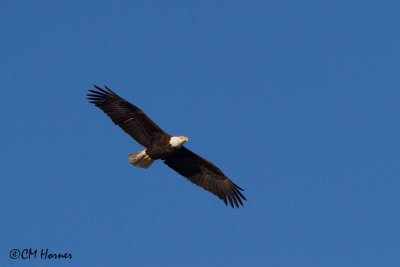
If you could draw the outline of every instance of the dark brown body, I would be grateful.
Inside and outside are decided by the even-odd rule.
[[[165,159],[169,156],[170,156],[179,150],[179,148],[175,148],[171,146],[169,142],[171,137],[170,135],[160,135],[160,137],[154,142],[149,145],[146,149],[146,154],[152,159],[156,159],[154,160],[160,159],[164,160]]]

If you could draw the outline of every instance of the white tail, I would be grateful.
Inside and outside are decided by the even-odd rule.
[[[155,160],[150,158],[146,153],[146,150],[143,150],[143,151],[131,154],[128,156],[131,164],[137,167],[144,168],[146,169],[150,167]]]

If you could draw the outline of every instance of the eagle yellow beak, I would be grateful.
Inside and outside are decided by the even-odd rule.
[[[185,137],[182,139],[186,142],[189,140],[187,139],[189,138]]]

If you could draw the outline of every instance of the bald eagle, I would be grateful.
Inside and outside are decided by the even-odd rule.
[[[199,156],[182,145],[189,140],[183,136],[171,136],[165,132],[158,126],[139,108],[120,97],[108,88],[103,89],[95,85],[93,86],[98,90],[88,90],[92,93],[87,94],[89,102],[94,104],[109,116],[113,122],[121,128],[135,140],[147,149],[128,155],[130,163],[137,167],[146,168],[150,167],[155,160],[161,160],[168,166],[193,183],[212,193],[222,200],[228,206],[228,201],[233,208],[243,204],[242,200],[246,200],[242,193],[243,189],[235,184],[218,168],[214,164]]]

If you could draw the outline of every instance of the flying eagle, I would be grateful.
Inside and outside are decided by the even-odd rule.
[[[87,94],[89,102],[98,107],[110,117],[113,122],[121,128],[141,145],[147,149],[128,155],[130,163],[135,166],[147,169],[154,161],[160,159],[168,166],[193,183],[212,193],[222,200],[228,206],[228,200],[233,209],[235,206],[239,209],[239,204],[243,206],[242,200],[246,200],[242,193],[243,189],[235,184],[218,168],[214,164],[199,156],[182,145],[189,140],[183,136],[171,136],[165,132],[158,126],[139,108],[120,97],[105,86],[105,90],[94,85],[97,90],[88,90],[92,93]]]

